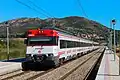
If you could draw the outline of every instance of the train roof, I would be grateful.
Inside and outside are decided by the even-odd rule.
[[[69,40],[78,41],[82,42],[87,43],[99,44],[99,43],[85,39],[78,37],[75,36],[70,34],[63,31],[59,31],[54,29],[33,29],[35,30],[32,29],[30,30],[28,30],[27,35],[27,37],[40,36],[44,36],[42,35],[47,36],[55,36],[59,37],[64,40]]]

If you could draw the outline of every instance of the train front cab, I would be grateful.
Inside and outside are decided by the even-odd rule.
[[[40,65],[36,67],[40,67],[43,66],[48,67],[55,67],[59,66],[59,62],[58,51],[58,36],[53,35],[55,32],[52,31],[54,30],[49,30],[52,35],[52,36],[42,36],[44,35],[40,36],[42,35],[38,36],[32,36],[28,37],[25,41],[26,47],[27,45],[26,52],[26,61],[22,63],[22,66],[23,70],[24,70],[30,67],[31,66],[33,66]],[[48,34],[48,31],[47,32]]]

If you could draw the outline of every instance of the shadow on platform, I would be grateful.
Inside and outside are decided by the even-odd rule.
[[[120,75],[116,75],[110,74],[98,74],[96,75],[105,76],[120,76]]]
[[[27,59],[25,58],[16,58],[18,59],[13,59],[1,61],[2,62],[23,62]]]

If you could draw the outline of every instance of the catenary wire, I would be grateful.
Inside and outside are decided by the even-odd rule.
[[[86,12],[83,7],[80,0],[77,0],[77,2],[82,11],[83,14],[87,17],[89,16],[87,15]]]
[[[49,18],[49,16],[45,14],[44,14],[32,7],[18,0],[16,0],[17,2],[27,7],[40,14],[41,16],[41,14],[44,15],[44,16]]]
[[[41,7],[36,5],[35,3],[30,0],[27,0],[32,4],[34,4],[32,5],[45,13],[51,17],[56,18],[54,16],[49,13],[45,10],[41,8]]]

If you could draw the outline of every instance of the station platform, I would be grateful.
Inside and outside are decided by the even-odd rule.
[[[106,49],[103,56],[99,69],[95,80],[120,80],[119,67],[119,58],[116,54],[115,57],[115,61],[114,59],[114,55],[112,51],[107,48]]]
[[[21,62],[4,62],[0,61],[0,75],[6,74],[14,71],[22,69],[21,64]]]

